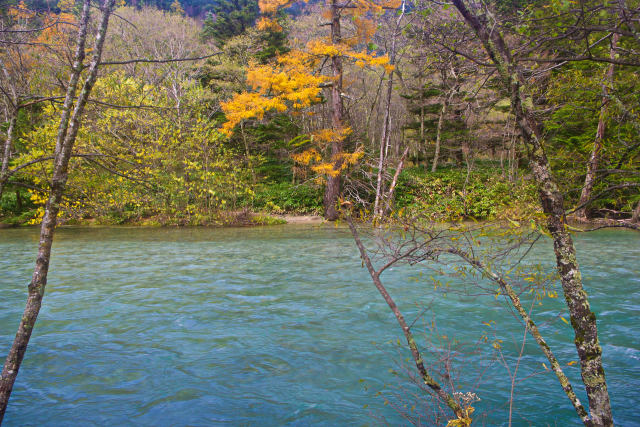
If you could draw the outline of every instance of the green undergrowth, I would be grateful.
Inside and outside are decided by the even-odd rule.
[[[417,167],[408,168],[400,174],[395,204],[397,209],[405,209],[412,213],[420,213],[429,217],[440,218],[444,220],[455,220],[463,218],[471,218],[479,220],[495,218],[499,216],[521,217],[538,209],[535,184],[523,178],[519,178],[510,183],[499,168],[483,165],[477,165],[468,176],[466,168],[445,167],[433,173]]]
[[[303,184],[297,185],[287,182],[281,182],[277,183],[266,183],[258,185],[254,193],[253,199],[247,202],[247,206],[257,211],[263,211],[278,214],[290,213],[295,214],[311,215],[320,214],[322,211],[322,203],[323,189],[319,186],[311,184]]]
[[[420,167],[410,167],[404,170],[400,176],[396,193],[395,208],[410,214],[420,214],[441,220],[454,220],[468,218],[479,220],[492,219],[501,216],[515,218],[530,214],[538,209],[535,186],[530,180],[524,179],[522,170],[519,178],[511,182],[503,176],[500,168],[494,165],[478,163],[467,177],[467,168],[445,166],[433,173]],[[201,213],[196,211],[188,212],[172,208],[160,212],[149,209],[105,209],[85,219],[63,218],[65,224],[100,225],[181,226],[271,225],[286,222],[274,216],[284,214],[317,215],[322,213],[323,187],[311,181],[294,184],[289,169],[280,165],[267,165],[259,173],[258,183],[254,184],[251,192],[239,199],[235,205],[212,212]],[[26,224],[35,215],[34,206],[31,206],[26,192],[17,198],[15,192],[8,192],[2,196],[0,223],[11,226]]]
[[[18,190],[4,191],[0,199],[0,224],[4,224],[6,226],[18,226],[26,223],[37,214],[36,209],[30,199],[29,193],[22,189],[16,189]]]

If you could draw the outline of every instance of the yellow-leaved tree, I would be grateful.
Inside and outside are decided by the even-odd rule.
[[[57,5],[61,13],[45,12],[41,13],[30,9],[24,1],[8,7],[3,18],[3,38],[0,51],[0,108],[7,123],[6,131],[0,149],[0,198],[12,174],[10,167],[12,160],[20,149],[15,143],[20,133],[17,128],[25,129],[17,124],[19,115],[30,107],[58,99],[63,95],[60,83],[68,78],[69,52],[73,51],[73,38],[76,31],[77,19],[69,10],[69,0],[64,0]]]
[[[374,17],[388,9],[396,9],[400,4],[400,0],[361,0],[342,4],[335,0],[328,0],[324,16],[330,29],[328,37],[312,39],[301,48],[297,48],[277,57],[271,64],[251,64],[247,73],[247,82],[252,90],[237,94],[221,105],[227,119],[222,131],[228,135],[244,120],[253,118],[262,119],[267,112],[301,112],[322,100],[321,91],[326,87],[330,93],[331,126],[315,130],[311,134],[312,147],[291,157],[296,163],[312,169],[326,184],[324,196],[324,215],[327,220],[334,220],[338,218],[337,202],[341,191],[341,173],[351,165],[355,165],[364,153],[358,148],[349,152],[345,150],[345,141],[353,133],[346,120],[346,114],[343,102],[343,61],[350,61],[361,67],[370,66],[384,67],[388,71],[392,70],[388,57],[367,49],[367,43],[375,31]],[[260,0],[259,5],[262,16],[257,25],[260,30],[282,30],[276,16],[280,10],[291,5],[292,0]],[[354,24],[355,31],[348,37],[342,36],[341,17],[349,17]],[[330,71],[322,73],[325,63],[330,63]]]

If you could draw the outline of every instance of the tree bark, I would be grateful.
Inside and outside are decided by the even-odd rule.
[[[342,135],[344,115],[342,96],[343,79],[342,62],[340,55],[331,56],[331,66],[333,78],[333,83],[331,87],[332,105],[332,128],[338,134]],[[332,221],[338,219],[338,215],[337,202],[340,194],[341,186],[341,178],[338,173],[334,176],[328,176],[323,201],[325,213],[325,219]],[[340,43],[341,39],[340,10],[337,0],[332,0],[330,9],[331,15],[331,39],[332,43],[336,44]],[[339,156],[343,150],[343,139],[340,137],[333,140],[331,146],[332,161],[341,163]],[[337,171],[341,165],[338,164],[333,166]]]
[[[631,221],[634,223],[640,223],[640,201],[639,201],[634,210],[632,216]]]
[[[387,201],[384,206],[382,210],[382,216],[386,216],[390,214],[392,209],[394,195],[397,184],[398,178],[403,168],[405,159],[408,154],[409,150],[409,146],[406,146],[398,164],[388,191],[385,197]]]
[[[493,27],[488,21],[487,16],[476,3],[471,3],[472,12],[462,0],[453,0],[454,5],[482,42],[487,53],[496,67],[503,84],[511,96],[511,105],[527,148],[530,165],[537,184],[540,201],[547,218],[547,227],[553,239],[557,267],[575,336],[574,341],[580,361],[582,378],[588,396],[590,416],[585,425],[609,426],[613,425],[613,420],[610,402],[602,361],[602,352],[597,333],[596,316],[591,310],[587,294],[584,289],[572,239],[565,226],[564,199],[552,175],[550,165],[544,151],[539,124],[532,110],[524,104],[523,84],[524,79],[499,31],[488,29]]]
[[[80,125],[80,120],[90,93],[95,83],[107,28],[115,0],[106,0],[102,6],[102,18],[98,28],[93,49],[93,54],[83,86],[72,113],[73,100],[83,66],[88,24],[91,4],[89,0],[85,0],[79,25],[75,55],[57,137],[54,164],[50,194],[45,207],[45,213],[42,221],[38,253],[32,279],[29,285],[27,302],[15,339],[7,357],[0,378],[0,424],[4,416],[11,393],[40,309],[46,286],[52,243],[61,201],[68,177],[68,166],[71,153]]]
[[[391,104],[393,87],[394,68],[389,73],[387,84],[387,90],[385,102],[385,112],[381,137],[377,179],[376,192],[376,196],[374,204],[374,216],[378,218],[382,217],[385,211],[383,197],[384,199],[384,167],[386,160],[386,153],[389,145],[390,135]],[[402,6],[402,11],[398,18],[395,26],[393,30],[390,53],[390,65],[395,66],[396,58],[396,43],[399,28],[404,15],[405,5],[403,1]]]
[[[15,131],[17,119],[17,112],[14,112],[10,119],[5,142],[4,146],[2,150],[2,159],[0,173],[0,197],[2,196],[8,177],[7,175],[9,162],[10,161],[11,149],[15,135]]]
[[[602,98],[596,134],[593,146],[587,166],[585,179],[578,204],[578,206],[583,206],[575,212],[575,216],[580,220],[588,220],[587,202],[591,199],[592,192],[596,179],[596,172],[599,162],[604,139],[606,126],[605,122],[609,101],[609,91],[607,84],[613,86],[614,72],[614,65],[612,62],[608,67],[606,75],[606,82],[602,84]],[[610,51],[610,58],[614,60],[619,38],[619,34],[615,32],[612,36]]]

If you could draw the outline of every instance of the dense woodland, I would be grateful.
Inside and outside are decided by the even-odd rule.
[[[380,224],[394,217],[403,228],[431,238],[393,259],[437,260],[441,253],[456,256],[501,289],[547,356],[568,398],[585,425],[612,425],[612,420],[594,315],[583,287],[567,219],[635,229],[640,218],[640,10],[638,2],[496,0],[484,3],[456,0],[451,3],[398,0],[294,3],[284,0],[202,2],[105,2],[99,5],[63,0],[55,4],[39,1],[3,3],[0,33],[2,124],[1,214],[4,225],[42,224],[41,246],[25,315],[3,373],[0,397],[7,399],[19,368],[44,291],[53,231],[57,224],[199,225],[279,222],[277,214],[321,214],[328,220],[347,219],[372,279],[400,323],[424,384],[456,415],[452,425],[469,425],[472,411],[451,397],[426,370],[408,327],[386,291],[361,242],[351,215]],[[502,219],[519,228],[524,223],[553,239],[559,279],[567,302],[590,407],[583,407],[509,282],[461,247],[429,246],[442,237],[423,222]]]
[[[483,53],[481,44],[451,8],[428,3],[407,3],[343,10],[338,36],[327,23],[326,6],[316,3],[279,7],[272,24],[254,25],[260,12],[256,1],[208,4],[184,3],[120,6],[108,31],[99,77],[89,99],[70,164],[61,217],[66,223],[220,224],[246,221],[255,212],[259,221],[279,213],[322,214],[342,196],[373,212],[381,204],[431,213],[445,219],[515,216],[539,209],[522,136],[510,107],[509,97]],[[507,3],[493,5],[500,25],[527,82],[525,101],[535,115],[545,139],[545,148],[569,209],[576,209],[579,217],[630,218],[638,211],[638,76],[633,8],[627,25],[618,12],[597,6],[577,17],[568,2],[541,7],[535,3]],[[54,4],[37,2],[9,4],[3,9],[2,73],[3,141],[0,209],[5,224],[34,224],[39,222],[47,196],[55,136],[69,72],[79,8],[72,2]],[[331,82],[337,77],[331,58],[340,58],[339,89],[332,92]],[[340,37],[340,57],[334,56],[329,37]],[[323,203],[326,187],[335,193]],[[339,103],[339,125],[334,116]],[[401,173],[393,179],[402,160]]]

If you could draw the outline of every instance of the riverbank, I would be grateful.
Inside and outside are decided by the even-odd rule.
[[[98,225],[108,226],[117,225],[154,227],[194,226],[223,227],[312,223],[322,223],[322,187],[311,181],[295,185],[290,182],[275,182],[265,181],[256,185],[251,194],[230,203],[220,203],[214,212],[211,207],[204,209],[195,202],[185,205],[168,202],[161,206],[142,203],[120,203],[115,199],[106,204],[87,201],[64,207],[61,216],[62,224],[87,226]],[[540,208],[535,185],[523,171],[510,179],[504,176],[500,168],[489,165],[476,165],[473,174],[468,175],[467,171],[453,166],[446,166],[435,172],[430,172],[418,167],[407,167],[399,177],[394,204],[396,210],[410,216],[421,216],[440,222],[465,220],[472,221],[489,221],[498,218],[520,219],[540,215]],[[17,204],[18,195],[8,192],[0,201],[0,228],[39,223],[44,208],[25,193]],[[358,199],[373,205],[373,196],[369,194],[359,194]],[[593,209],[592,214],[597,217],[610,216],[610,211]],[[594,226],[613,222],[620,218],[612,217],[595,221]]]
[[[157,218],[149,218],[138,222],[116,224],[100,222],[94,219],[88,219],[81,221],[70,221],[61,223],[60,226],[67,227],[102,227],[153,228],[191,228],[195,227],[218,228],[256,227],[278,225],[313,225],[332,224],[319,215],[307,215],[285,214],[272,216],[262,213],[249,213],[237,216],[234,221],[222,222],[218,221],[204,222],[196,224],[188,223],[160,223]],[[579,221],[569,218],[568,224],[571,230],[578,232],[592,231],[604,228],[623,228],[640,231],[640,224],[634,223],[627,220],[617,220],[601,218],[596,218],[586,221]],[[40,224],[6,224],[0,222],[0,230],[4,229],[32,227],[38,227]],[[498,220],[468,221],[462,223],[469,224],[488,224]],[[449,224],[460,222],[458,221],[445,221],[438,221],[439,226],[445,227]]]
[[[321,224],[326,222],[322,216],[316,215],[282,214],[277,215],[260,212],[227,212],[220,216],[208,218],[197,217],[180,220],[159,216],[135,219],[128,221],[116,223],[94,218],[62,220],[60,226],[86,226],[90,227],[113,226],[139,227],[143,228],[148,227],[242,227],[295,224]],[[39,224],[32,224],[13,222],[0,222],[0,229],[36,226]]]

